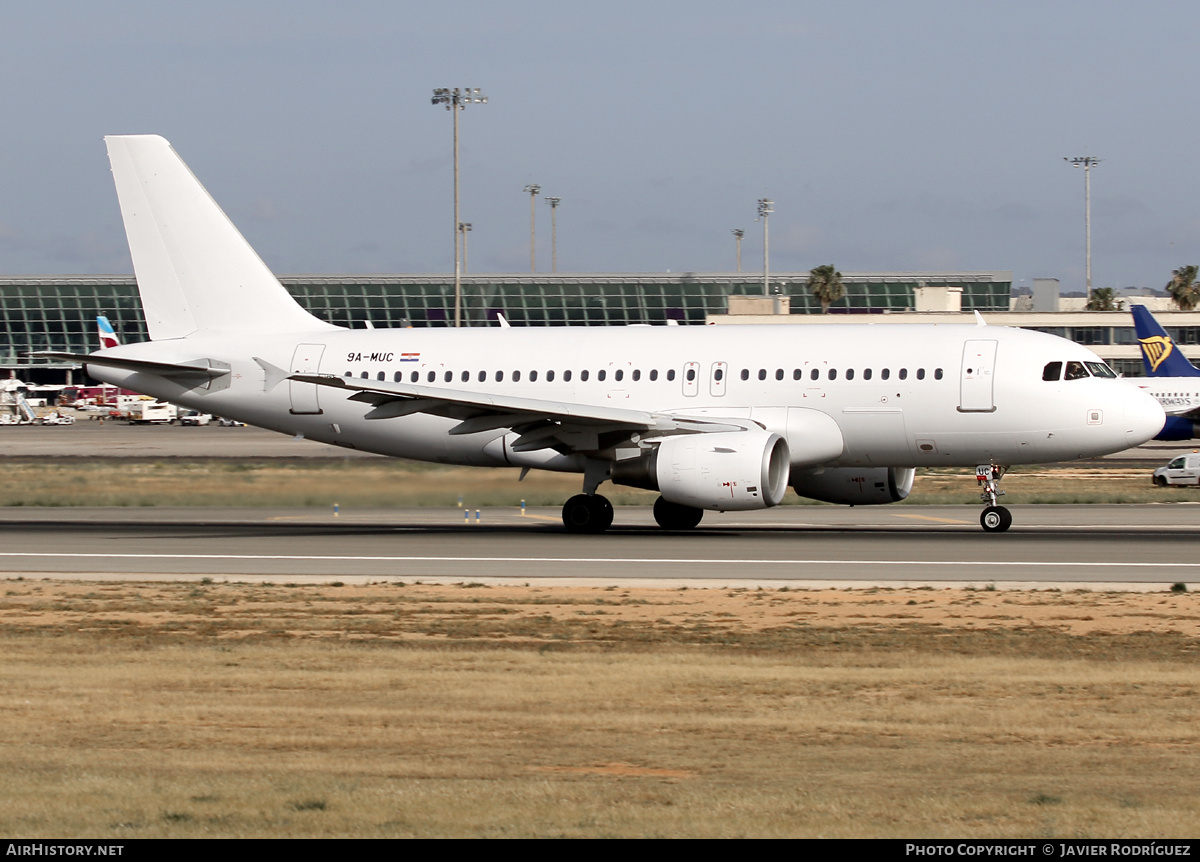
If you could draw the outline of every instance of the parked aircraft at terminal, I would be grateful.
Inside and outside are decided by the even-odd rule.
[[[1167,441],[1191,439],[1198,436],[1197,423],[1200,419],[1200,371],[1182,353],[1172,339],[1144,305],[1131,305],[1131,311],[1135,324],[1135,331],[1141,350],[1146,377],[1137,381],[1137,385],[1159,401],[1167,415],[1163,429],[1154,439]]]
[[[168,144],[156,135],[105,138],[151,341],[109,348],[90,355],[40,354],[82,361],[92,377],[195,409],[340,446],[424,461],[582,473],[582,493],[566,501],[562,517],[567,530],[593,533],[610,527],[614,508],[595,491],[605,481],[660,491],[654,516],[666,528],[693,528],[705,511],[755,510],[778,505],[789,484],[802,496],[850,505],[895,502],[908,496],[918,466],[976,466],[986,507],[980,520],[986,530],[1007,530],[1012,517],[996,500],[1005,465],[1094,457],[1138,445],[1159,432],[1165,415],[1155,400],[1119,378],[1090,350],[1052,335],[985,325],[746,326],[569,328],[343,329],[310,316],[287,293]]]

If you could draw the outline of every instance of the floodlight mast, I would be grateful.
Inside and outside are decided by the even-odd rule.
[[[764,263],[763,286],[763,296],[769,296],[769,242],[768,219],[769,215],[773,213],[773,200],[764,198],[758,200],[758,217],[762,220],[764,227]]]
[[[472,223],[466,222],[459,222],[459,230],[461,235],[462,249],[462,271],[465,275],[468,271],[468,239],[467,235],[472,229]]]
[[[552,226],[552,272],[557,272],[556,233],[556,210],[561,201],[561,197],[546,197],[545,200],[551,206]]]
[[[535,244],[535,203],[537,195],[541,192],[541,186],[538,184],[529,184],[524,187],[523,192],[530,194],[530,255],[531,273],[536,272]]]
[[[741,257],[741,244],[745,231],[742,229],[733,229],[732,232],[735,237],[736,243],[736,253],[737,271],[742,272]]]
[[[458,113],[468,104],[487,104],[487,97],[481,94],[480,88],[435,88],[433,91],[432,104],[445,106],[446,110],[452,111],[454,117],[453,130],[454,221],[455,297],[454,327],[461,326],[462,311],[461,288],[461,271],[459,215],[459,166]]]
[[[1085,240],[1086,296],[1089,303],[1092,297],[1091,237],[1090,220],[1090,169],[1102,160],[1091,156],[1069,158],[1064,156],[1064,160],[1076,167],[1083,167],[1085,176]]]

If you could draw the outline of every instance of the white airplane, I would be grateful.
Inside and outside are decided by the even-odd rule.
[[[1119,378],[1090,350],[1060,338],[1029,331],[980,325],[745,326],[568,328],[344,329],[312,317],[294,301],[162,137],[117,135],[106,140],[151,342],[122,345],[87,355],[41,353],[82,362],[97,379],[201,411],[348,448],[432,462],[582,473],[583,490],[564,504],[563,523],[571,532],[599,532],[612,525],[613,507],[596,489],[605,481],[660,491],[654,517],[668,530],[695,527],[704,511],[756,510],[779,505],[789,484],[802,496],[850,505],[895,502],[908,496],[918,466],[976,466],[986,505],[980,521],[989,532],[1008,529],[1012,515],[996,502],[1005,465],[1084,458],[1119,451],[1151,439],[1162,427],[1165,415],[1155,400]],[[1087,374],[1065,380],[1063,367],[1079,362]]]

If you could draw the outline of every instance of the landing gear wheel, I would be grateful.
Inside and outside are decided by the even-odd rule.
[[[980,523],[984,530],[990,532],[1004,532],[1012,525],[1012,513],[1004,506],[988,506],[981,514]]]
[[[574,496],[567,501],[562,510],[562,520],[567,531],[573,533],[599,533],[611,526],[614,516],[612,504],[603,496],[580,494]]]
[[[656,521],[661,528],[669,530],[689,530],[695,528],[700,522],[703,516],[703,509],[696,508],[670,502],[660,496],[654,504],[653,513]]]

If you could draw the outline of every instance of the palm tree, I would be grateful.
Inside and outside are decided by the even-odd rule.
[[[1116,290],[1111,287],[1095,288],[1087,304],[1087,310],[1092,311],[1122,311],[1124,302],[1116,298]]]
[[[1174,269],[1171,281],[1166,285],[1166,289],[1181,310],[1190,312],[1200,301],[1200,288],[1195,284],[1197,275],[1200,270],[1195,264]]]
[[[842,298],[846,294],[841,272],[836,271],[833,265],[820,265],[810,271],[807,285],[813,296],[820,300],[823,313],[827,313],[830,304]]]

